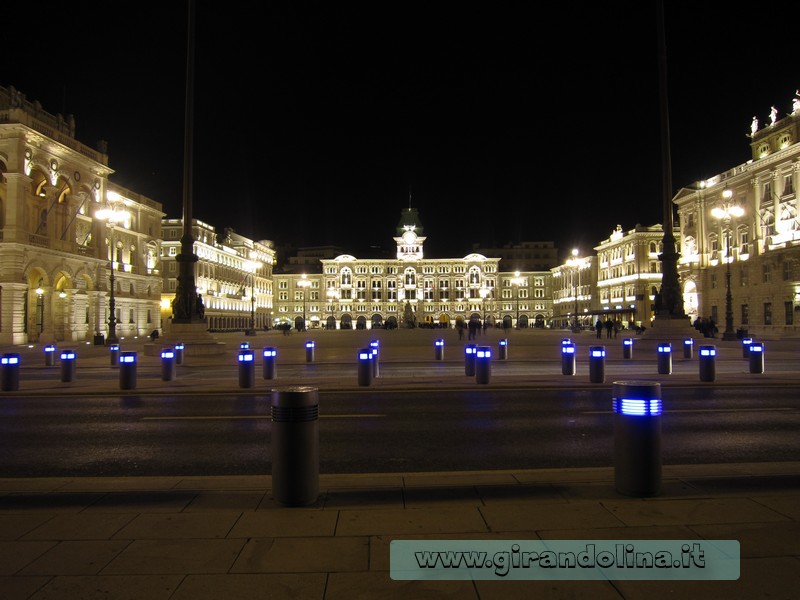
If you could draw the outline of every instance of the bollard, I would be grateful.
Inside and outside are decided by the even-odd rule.
[[[561,341],[561,345],[562,347],[566,345],[573,344],[573,342],[571,338],[563,338]]]
[[[166,348],[162,350],[160,355],[162,360],[161,367],[161,373],[162,381],[170,381],[174,380],[176,372],[175,363],[175,351],[171,348]]]
[[[241,342],[239,347],[241,351],[242,350],[245,350],[250,349],[250,345],[249,342]]]
[[[698,347],[699,355],[699,377],[700,381],[709,382],[715,381],[715,376],[716,346],[710,345],[702,345]]]
[[[274,379],[276,376],[276,365],[277,349],[273,347],[265,347],[263,350],[263,379]]]
[[[683,340],[683,359],[693,359],[693,347],[694,341],[691,337]]]
[[[435,360],[441,361],[444,357],[444,339],[436,339],[434,343],[435,353]]]
[[[137,352],[121,352],[119,356],[119,364],[120,368],[119,375],[119,381],[120,389],[135,389],[137,384]]]
[[[742,357],[746,359],[750,357],[750,348],[753,342],[753,339],[749,337],[742,338]]]
[[[252,388],[255,384],[255,370],[254,351],[247,349],[243,349],[238,352],[239,372],[239,384],[240,388]]]
[[[276,390],[272,390],[272,418],[271,441],[272,489],[274,500],[286,505],[307,505],[315,502],[319,494],[319,443],[318,392],[316,388],[300,386]]]
[[[307,341],[305,345],[306,351],[306,363],[310,363],[314,362],[314,351],[315,345],[313,341]]]
[[[499,340],[498,345],[498,359],[502,360],[506,360],[507,358],[508,344],[508,340],[504,338],[504,339]]]
[[[2,391],[14,391],[19,390],[19,376],[20,358],[18,354],[3,354],[0,360],[0,365],[2,368],[2,373],[1,377],[2,381]]]
[[[476,383],[481,384],[487,384],[490,382],[491,372],[491,348],[487,346],[477,346],[475,354],[475,369]]]
[[[371,348],[364,348],[359,351],[357,356],[358,360],[358,385],[363,386],[369,386],[371,383],[373,372],[373,367],[372,363],[374,359],[374,355]]]
[[[605,380],[604,368],[606,351],[604,346],[591,346],[589,349],[589,372],[590,382],[595,383],[603,383]]]
[[[120,348],[118,344],[113,344],[109,346],[110,356],[110,362],[111,366],[118,366],[119,362],[120,352]]]
[[[751,342],[749,349],[749,369],[750,373],[764,373],[764,356],[765,348],[763,343]]]
[[[670,343],[659,343],[657,347],[657,366],[659,374],[672,374],[672,347]]]
[[[475,362],[477,345],[473,344],[469,344],[465,346],[465,374],[468,376],[475,376]]]
[[[655,382],[619,381],[612,384],[612,406],[614,414],[614,465],[616,490],[622,494],[632,496],[655,496],[661,491],[661,421],[662,405],[660,384]]]
[[[184,350],[185,346],[183,343],[179,343],[174,345],[175,358],[175,362],[177,366],[183,364]]]
[[[372,367],[373,371],[372,374],[373,378],[377,378],[379,375],[379,340],[374,340],[370,342],[370,347],[373,355],[372,360]]]
[[[54,366],[55,362],[56,346],[52,344],[44,346],[44,350],[45,362],[45,366]]]
[[[623,359],[632,359],[632,352],[634,340],[631,338],[623,339]]]
[[[76,356],[75,351],[65,351],[60,354],[61,378],[61,382],[69,382],[73,381],[75,376]]]
[[[566,343],[562,340],[561,353],[562,351],[562,374],[571,376],[576,374],[576,345],[570,342]]]

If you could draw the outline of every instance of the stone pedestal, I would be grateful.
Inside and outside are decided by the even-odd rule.
[[[144,345],[145,356],[159,356],[163,348],[172,347],[176,344],[180,343],[184,344],[184,356],[203,356],[223,354],[226,349],[226,344],[217,340],[208,330],[205,322],[199,323],[172,323],[169,330],[155,341]]]

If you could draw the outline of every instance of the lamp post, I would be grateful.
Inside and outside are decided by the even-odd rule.
[[[334,303],[338,296],[335,288],[328,288],[326,294],[330,305],[331,319],[334,325],[334,330],[335,328],[334,307]]]
[[[714,207],[711,212],[712,216],[721,221],[726,234],[726,250],[725,254],[726,268],[726,297],[725,330],[723,333],[722,339],[726,341],[736,340],[736,334],[733,327],[733,318],[730,263],[732,259],[731,248],[731,235],[730,226],[733,218],[741,217],[745,212],[741,207],[734,204],[731,200],[733,194],[730,190],[725,189],[722,194],[724,200],[721,206]]]
[[[515,270],[515,276],[511,280],[512,285],[516,286],[515,300],[516,298],[516,315],[515,328],[519,330],[519,288],[523,281],[523,280],[520,276],[520,272]]]
[[[109,331],[106,344],[117,344],[119,340],[116,334],[116,323],[115,289],[116,249],[114,239],[114,229],[116,224],[125,220],[128,215],[127,211],[116,209],[113,205],[109,204],[96,212],[96,217],[106,222],[109,230],[109,241],[111,249],[111,253],[110,274],[109,279],[110,283],[109,304]]]
[[[577,332],[580,330],[578,320],[578,313],[579,309],[578,304],[578,294],[580,271],[583,260],[577,257],[579,253],[578,249],[571,250],[572,258],[568,259],[567,263],[572,269],[572,285],[575,302],[575,306],[574,321],[572,325],[572,331]]]
[[[308,280],[306,274],[302,274],[301,278],[298,282],[298,286],[300,286],[303,291],[303,313],[302,330],[307,330],[306,321],[306,299],[307,293],[306,289],[311,285],[311,281]]]
[[[483,324],[484,330],[486,327],[486,314],[487,298],[491,293],[491,288],[484,284],[479,288],[479,293],[482,299],[483,315]]]
[[[37,326],[39,337],[43,333],[44,325],[44,291],[42,287],[42,280],[40,279],[35,290],[37,300],[36,304],[37,318]]]
[[[251,260],[245,263],[245,267],[250,274],[251,282],[251,298],[250,296],[251,307],[249,327],[247,334],[250,335],[255,335],[255,310],[256,302],[254,290],[254,280],[257,269],[261,267],[261,263],[257,261]]]

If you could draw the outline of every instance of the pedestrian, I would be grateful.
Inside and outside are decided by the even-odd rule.
[[[598,318],[595,324],[596,335],[598,339],[601,339],[602,335],[603,328],[603,324],[602,319]]]
[[[606,332],[606,338],[609,339],[612,337],[612,333],[614,326],[614,324],[612,320],[611,320],[609,316],[606,320],[605,324]]]

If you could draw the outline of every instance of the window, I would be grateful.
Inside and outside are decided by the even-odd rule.
[[[740,269],[740,284],[742,287],[746,287],[748,285],[749,281],[749,275],[747,267],[742,266]]]
[[[749,235],[747,231],[743,231],[739,233],[740,245],[740,249],[739,251],[741,255],[749,254]]]
[[[770,283],[771,281],[771,265],[768,263],[764,263],[762,272],[763,280],[764,283]]]
[[[742,304],[741,307],[741,324],[744,325],[748,325],[749,323],[749,305],[747,304]]]
[[[772,325],[772,307],[771,303],[764,303],[764,325]]]
[[[789,301],[784,302],[785,324],[788,325],[793,325],[793,316],[794,312],[793,307],[793,302]]]
[[[792,271],[791,267],[791,263],[788,261],[784,261],[782,266],[783,276],[783,281],[787,281],[791,280]]]
[[[131,309],[129,311],[129,323],[133,323],[135,322],[134,317],[134,311],[135,310]]]

